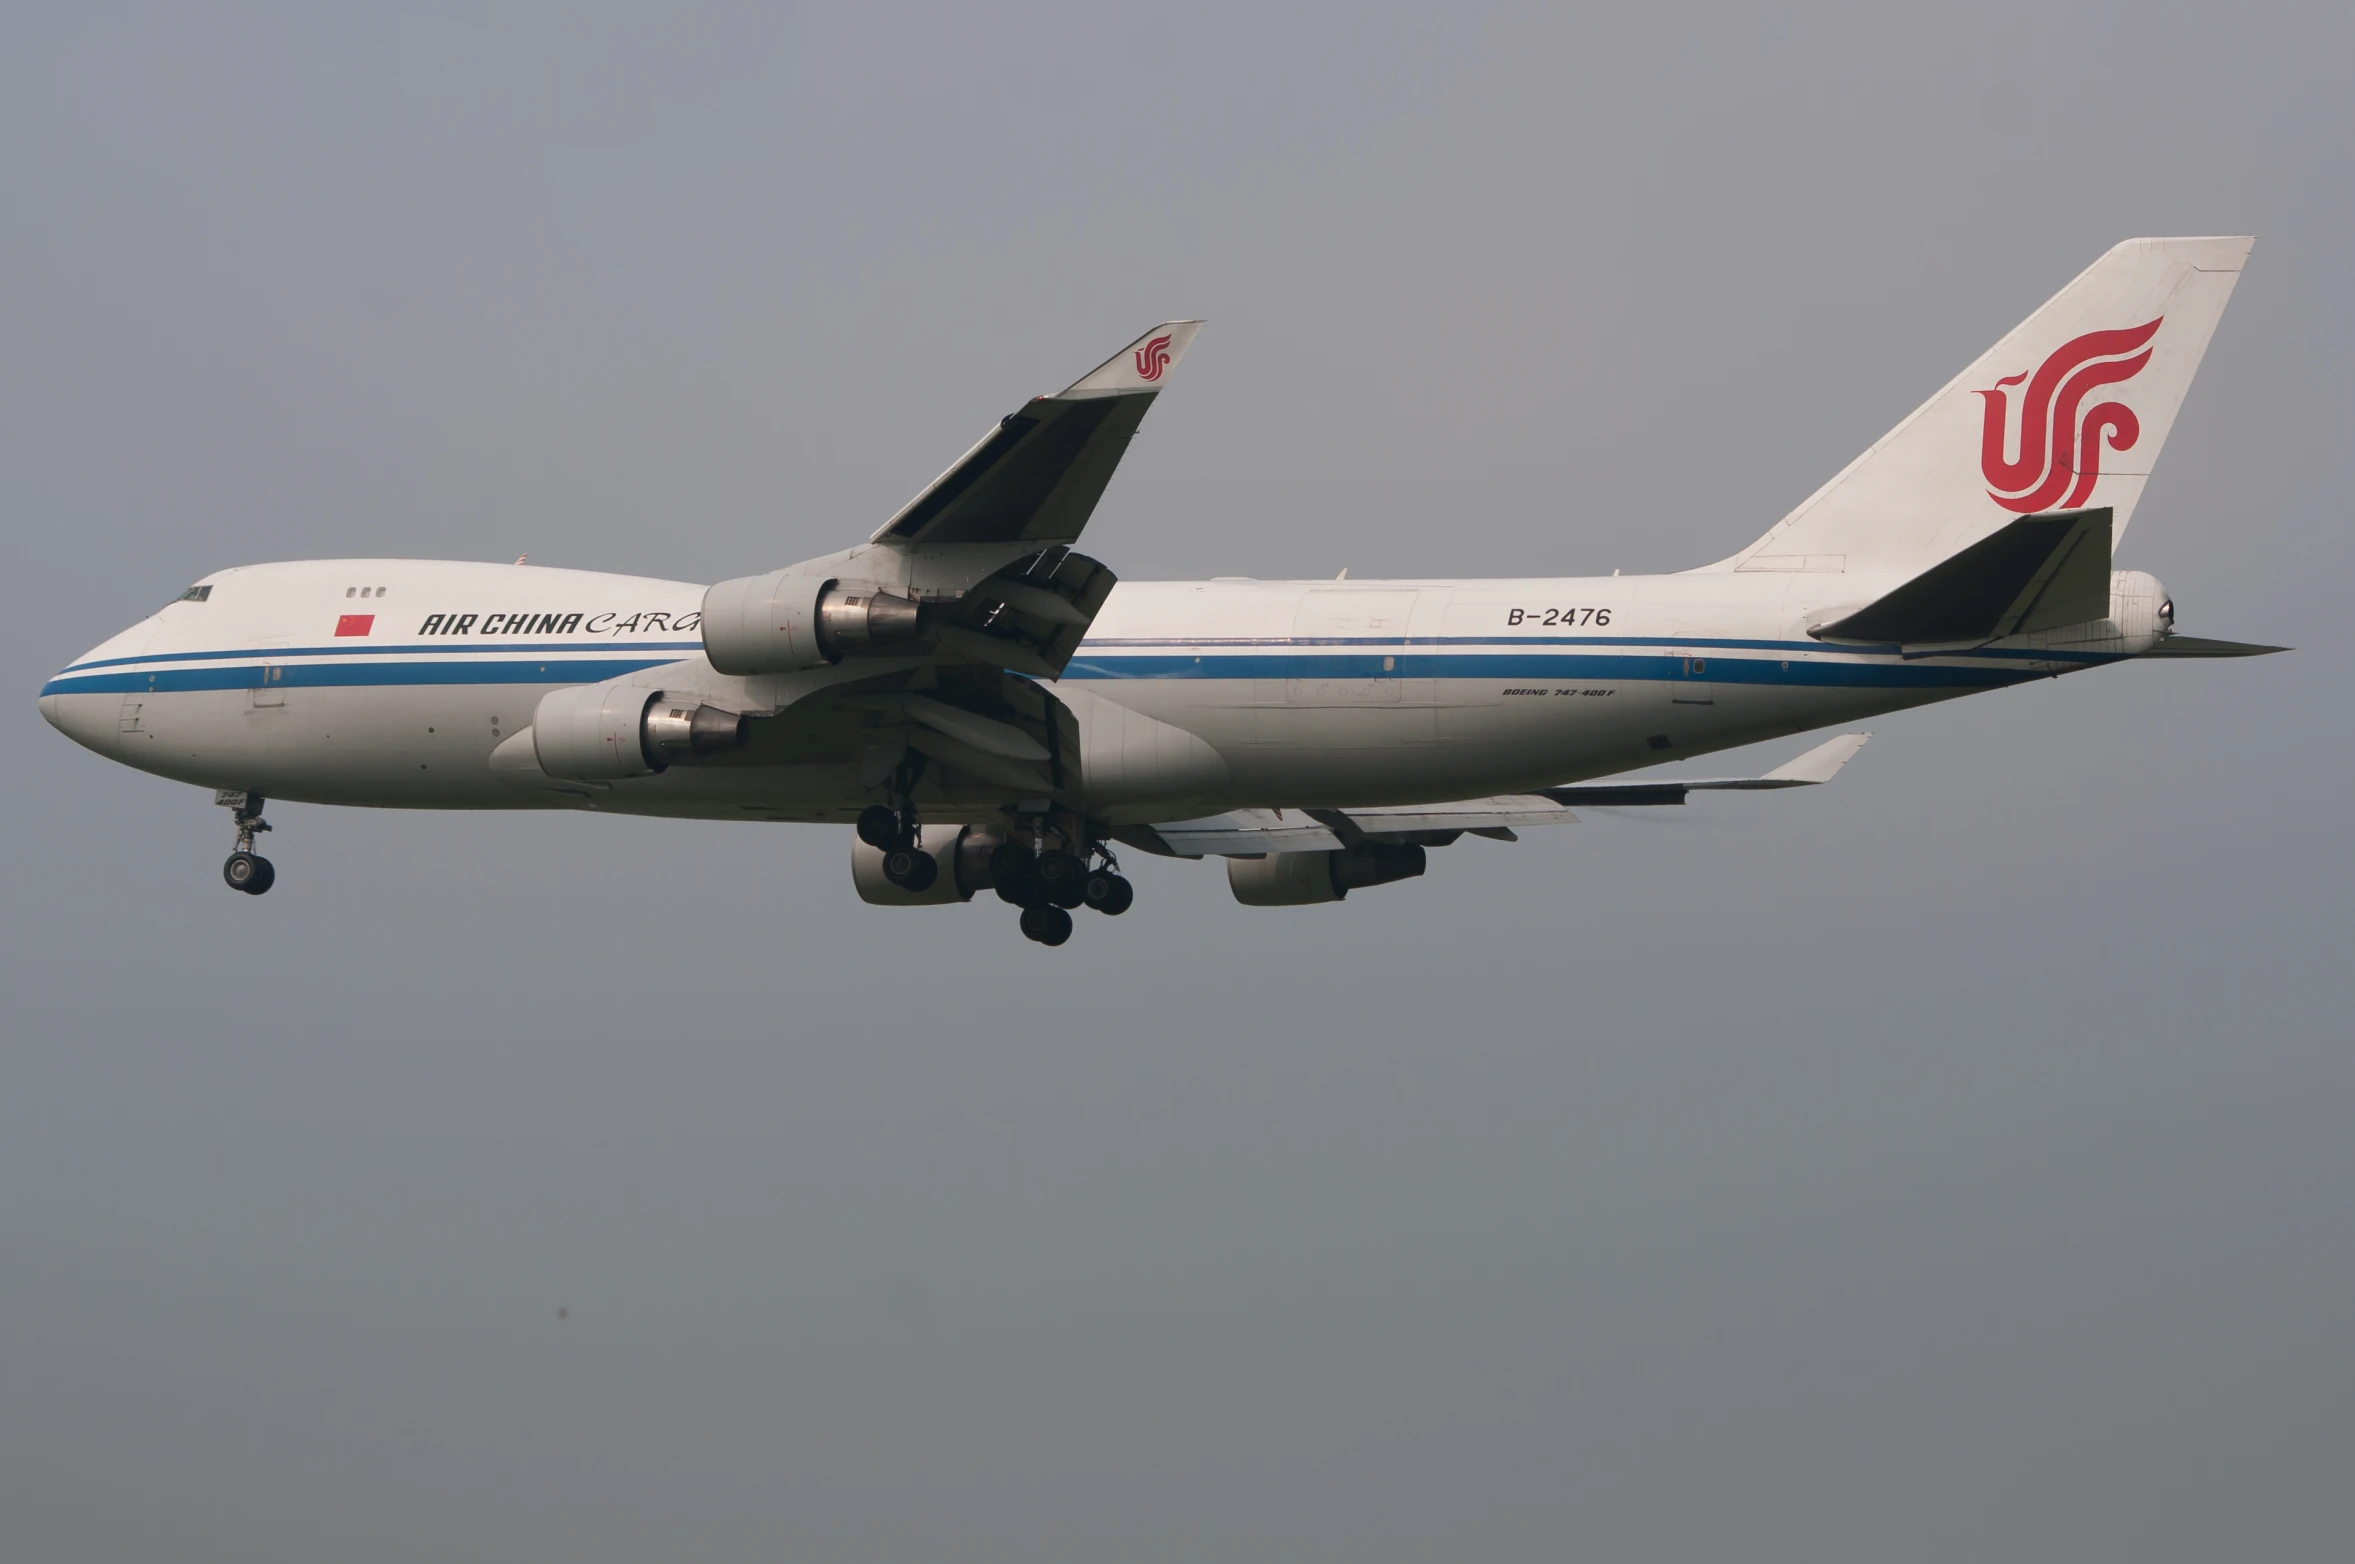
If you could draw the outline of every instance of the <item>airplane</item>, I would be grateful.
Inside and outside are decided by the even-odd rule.
[[[2129,659],[2260,655],[2284,648],[2182,636],[2161,582],[2112,560],[2253,240],[2138,238],[2116,246],[1754,542],[1717,562],[1675,574],[1548,579],[1122,582],[1075,546],[1140,422],[1195,340],[1201,321],[1165,321],[1066,388],[1009,413],[865,541],[835,554],[710,585],[501,563],[366,559],[265,564],[221,570],[56,673],[38,696],[46,720],[103,757],[214,792],[237,831],[224,880],[251,896],[270,890],[275,868],[253,850],[267,798],[397,809],[539,809],[851,825],[853,887],[870,904],[949,906],[993,890],[1035,943],[1063,945],[1081,908],[1118,916],[1134,899],[1116,852],[1225,861],[1232,894],[1246,906],[1313,905],[1424,874],[1430,849],[1575,820],[1574,806],[1675,805],[1695,791],[1792,788],[1828,782],[1868,736],[1848,731],[1763,776],[1609,780],[1673,760]]]

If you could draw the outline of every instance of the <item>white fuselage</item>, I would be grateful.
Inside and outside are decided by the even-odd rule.
[[[2113,621],[1942,657],[1825,645],[1807,628],[1896,584],[1835,573],[1712,571],[1644,577],[1444,581],[1126,583],[1115,589],[1054,691],[1079,720],[1090,813],[1146,821],[1243,806],[1362,806],[1452,799],[1590,778],[2132,656],[2151,643],[2132,606],[2158,589],[2147,577],[2121,576]],[[697,621],[704,588],[694,584],[517,565],[375,559],[264,565],[217,573],[204,600],[178,600],[77,660],[47,683],[39,701],[50,722],[106,757],[183,782],[319,803],[418,808],[568,807],[709,818],[843,820],[874,799],[838,736],[797,741],[792,725],[721,761],[608,783],[568,784],[490,763],[550,689],[626,677],[658,686],[737,692],[749,710],[771,699],[758,680],[728,680],[703,662]]]

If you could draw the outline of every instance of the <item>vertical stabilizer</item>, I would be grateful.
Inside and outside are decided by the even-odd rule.
[[[2113,543],[2122,536],[2253,243],[2249,237],[2133,238],[2111,250],[1751,546],[1709,570],[1919,572],[2025,515],[2106,507],[2114,513]]]

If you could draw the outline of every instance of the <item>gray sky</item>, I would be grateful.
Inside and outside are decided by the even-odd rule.
[[[2350,1061],[2349,429],[2355,426],[2355,32],[2340,7],[1985,4],[1899,7],[1038,6],[694,9],[15,7],[0,24],[0,485],[16,817],[0,848],[0,1553],[23,1560],[1278,1559],[2174,1560],[2339,1558],[2355,1522],[2355,1064]],[[1045,953],[997,907],[890,914],[854,900],[838,831],[273,808],[279,889],[241,904],[217,880],[229,827],[205,796],[78,751],[35,714],[41,679],[205,570],[347,553],[506,558],[706,580],[775,567],[861,537],[997,416],[1171,314],[1212,319],[1095,519],[1088,544],[1125,576],[1559,573],[1684,568],[1742,545],[2117,238],[2246,230],[2260,242],[2120,558],[2167,581],[2191,633],[2300,643],[2266,663],[2127,667],[1892,718],[1836,786],[1448,849],[1427,878],[1319,910],[1238,909],[1214,866],[1144,864],[1136,911]]]

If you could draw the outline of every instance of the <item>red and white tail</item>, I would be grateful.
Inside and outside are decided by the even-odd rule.
[[[1711,570],[1915,572],[1951,555],[2021,515],[2108,506],[2115,514],[2113,542],[2123,534],[2253,243],[2250,237],[2134,238],[2111,250],[1751,546]]]

